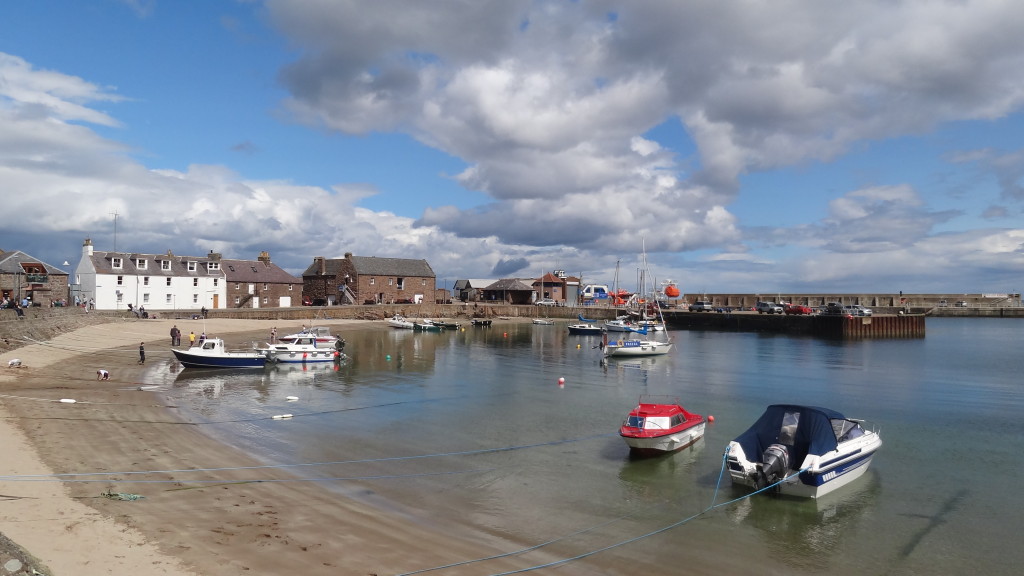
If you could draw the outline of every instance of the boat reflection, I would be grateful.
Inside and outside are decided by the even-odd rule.
[[[875,504],[881,493],[880,484],[874,470],[868,470],[863,477],[837,491],[816,499],[809,499],[763,494],[754,495],[723,507],[727,517],[734,523],[753,527],[763,534],[768,548],[781,560],[802,565],[811,570],[828,569],[829,552],[841,548],[841,541],[855,532],[855,526]],[[746,492],[736,488],[725,492],[735,498],[743,496]]]

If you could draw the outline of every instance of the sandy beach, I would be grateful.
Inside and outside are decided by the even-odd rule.
[[[198,426],[182,421],[156,390],[141,389],[146,367],[138,364],[138,345],[144,341],[150,366],[171,356],[169,330],[177,323],[187,347],[189,330],[215,335],[268,333],[274,324],[283,335],[293,328],[276,321],[223,319],[200,321],[164,319],[107,323],[64,333],[46,342],[21,347],[0,357],[0,434],[5,439],[0,454],[0,531],[57,575],[144,574],[162,575],[297,574],[398,574],[506,552],[515,547],[461,524],[457,510],[416,520],[392,511],[386,513],[308,482],[250,482],[254,472],[226,470],[181,474],[173,470],[242,467],[262,464],[205,434]],[[262,469],[259,479],[287,479],[289,473],[274,469]],[[444,569],[443,574],[477,574],[481,567]],[[145,497],[134,501],[108,497],[103,494],[135,494]],[[49,476],[53,474],[103,473],[96,476],[67,476],[60,482]],[[97,381],[96,370],[110,370],[110,381]],[[356,320],[332,320],[326,325],[367,324]],[[7,367],[11,358],[21,359],[22,367]],[[170,471],[141,475],[125,473],[140,471]],[[517,568],[511,556],[506,569]]]

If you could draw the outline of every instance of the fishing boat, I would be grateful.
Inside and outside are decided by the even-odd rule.
[[[414,329],[414,323],[400,314],[396,313],[387,321],[391,327],[401,329]]]
[[[569,325],[568,330],[570,335],[597,335],[602,333],[603,329],[595,323],[595,320],[585,318],[582,314],[578,314],[579,323]]]
[[[866,428],[864,421],[847,418],[835,410],[804,405],[772,404],[751,427],[728,444],[727,463],[733,484],[760,490],[769,487],[780,494],[817,499],[854,481],[866,472],[875,453],[883,445],[877,430]]]
[[[532,322],[533,324],[538,325],[552,325],[555,323],[551,320],[546,318],[534,318]]]
[[[345,344],[343,339],[337,338],[333,344],[320,344],[313,335],[298,337],[294,342],[270,344],[266,347],[257,349],[263,352],[268,362],[275,363],[310,363],[340,361],[347,358],[343,351]]]
[[[474,326],[492,326],[492,319],[482,318],[473,318],[470,323]]]
[[[434,321],[434,324],[444,329],[449,330],[457,330],[461,328],[461,323],[455,321],[447,320],[441,320],[437,321]]]
[[[329,327],[323,326],[314,326],[307,329],[305,328],[301,331],[296,333],[278,337],[276,341],[283,343],[290,343],[301,337],[312,335],[316,338],[318,343],[330,344],[334,342],[337,337],[331,334]]]
[[[706,421],[702,415],[691,413],[681,406],[677,398],[643,395],[640,399],[636,407],[631,410],[620,427],[619,434],[630,448],[631,452],[640,455],[654,455],[674,452],[693,445],[704,436]]]
[[[221,338],[205,338],[197,346],[181,349],[174,348],[172,351],[179,362],[184,366],[190,368],[264,368],[266,361],[266,356],[256,348],[245,350],[229,350]]]

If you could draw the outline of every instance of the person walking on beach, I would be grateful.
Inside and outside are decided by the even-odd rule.
[[[276,342],[276,337],[277,331],[276,326],[271,329],[270,334],[270,340],[271,344]]]
[[[195,337],[194,331],[190,331],[189,339],[190,343],[190,348],[195,346],[196,336]]]
[[[138,364],[142,365],[145,361],[145,357],[144,342],[140,342],[139,351],[139,360]]]
[[[171,346],[175,346],[180,345],[180,331],[175,324],[170,330]]]
[[[98,371],[97,369],[97,380],[109,380],[109,373],[107,370],[103,369],[99,369]]]

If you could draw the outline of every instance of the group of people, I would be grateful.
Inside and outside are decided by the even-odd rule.
[[[173,347],[181,345],[181,332],[175,324],[170,330],[171,346]],[[197,342],[197,336],[194,331],[190,331],[189,338],[189,347],[195,346]],[[206,338],[205,331],[198,338],[199,345],[201,345]]]

